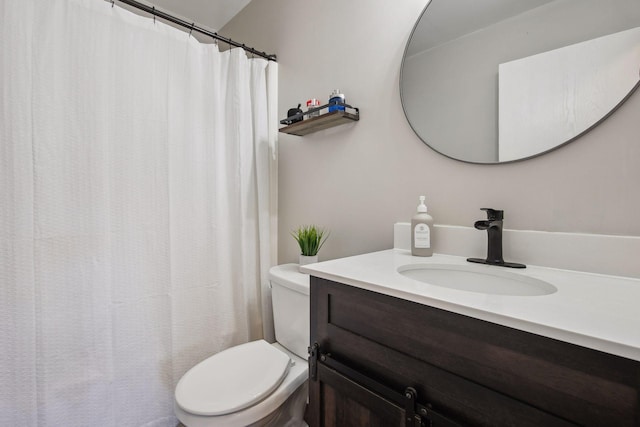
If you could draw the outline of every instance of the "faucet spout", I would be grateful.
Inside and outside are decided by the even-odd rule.
[[[502,266],[516,268],[523,268],[526,266],[521,264],[505,262],[503,258],[502,243],[503,216],[503,211],[489,208],[482,208],[487,214],[487,220],[479,220],[474,223],[474,227],[479,230],[486,230],[488,238],[487,255],[486,259],[474,258],[468,258],[467,261],[471,262]]]
[[[486,220],[479,220],[474,223],[474,227],[479,230],[487,230],[491,225],[490,221]]]

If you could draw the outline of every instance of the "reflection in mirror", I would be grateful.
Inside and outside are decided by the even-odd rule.
[[[431,0],[416,25],[407,45],[401,71],[400,88],[403,107],[410,124],[421,139],[433,149],[449,157],[473,163],[495,163],[519,160],[546,152],[574,139],[596,126],[623,102],[640,83],[640,0]]]

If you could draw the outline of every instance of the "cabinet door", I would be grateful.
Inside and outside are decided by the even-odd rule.
[[[315,343],[311,355],[310,407],[312,415],[309,420],[312,426],[360,426],[451,427],[462,427],[462,425],[441,413],[434,410],[430,403],[426,406],[419,404],[417,390],[412,387],[407,387],[402,391],[395,390],[337,361],[329,354],[322,354],[319,361],[313,358],[318,356],[318,347]]]
[[[317,369],[317,381],[310,381],[310,390],[309,423],[312,427],[386,427],[404,426],[405,411],[401,408],[388,400],[319,362]]]

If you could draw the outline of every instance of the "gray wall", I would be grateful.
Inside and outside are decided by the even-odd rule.
[[[411,219],[420,193],[426,195],[429,209],[437,224],[470,225],[482,217],[481,206],[505,209],[505,227],[514,229],[640,236],[640,119],[640,93],[636,93],[612,116],[586,136],[549,154],[523,162],[503,165],[474,165],[451,160],[426,147],[407,124],[400,101],[398,79],[403,50],[412,28],[427,1],[345,0],[300,1],[296,0],[254,0],[220,32],[225,35],[278,55],[280,70],[280,117],[284,117],[288,108],[311,97],[326,99],[333,88],[338,88],[346,94],[347,101],[361,109],[361,121],[303,137],[279,134],[279,263],[296,262],[298,250],[288,232],[301,224],[315,223],[331,228],[331,237],[319,255],[321,260],[385,249],[392,246],[392,223]]]

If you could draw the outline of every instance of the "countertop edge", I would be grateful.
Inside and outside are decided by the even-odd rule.
[[[485,321],[546,337],[630,359],[640,361],[640,349],[623,343],[564,329],[494,312],[465,305],[400,290],[361,280],[341,274],[335,274],[327,271],[331,266],[325,266],[321,269],[323,263],[319,263],[301,267],[301,271],[307,274],[347,285],[422,304]],[[395,250],[391,250],[375,252],[373,254]]]

